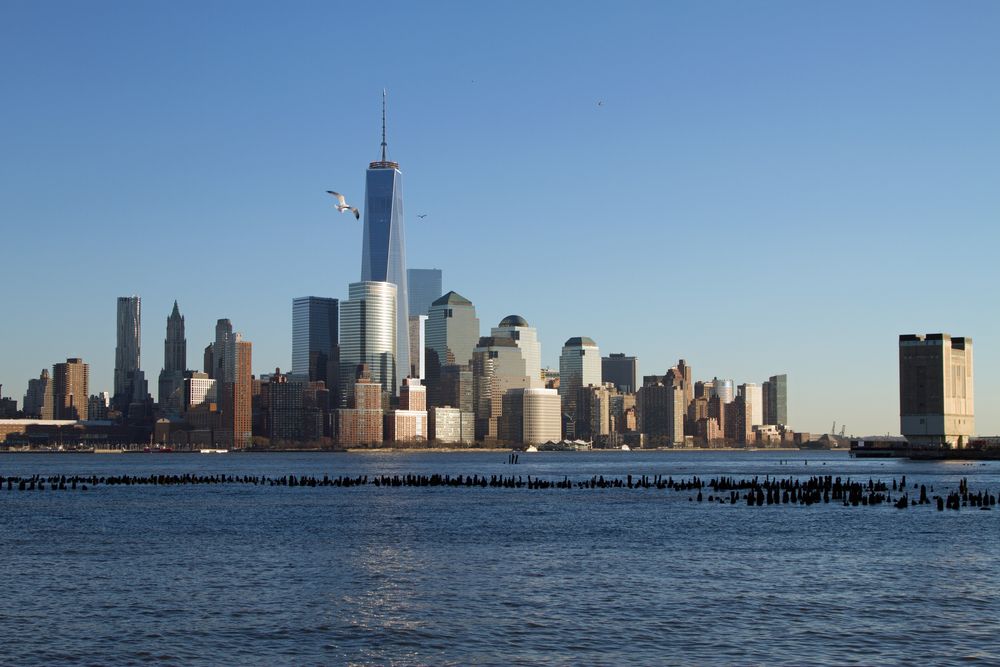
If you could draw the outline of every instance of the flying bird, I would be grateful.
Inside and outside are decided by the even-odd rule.
[[[352,211],[356,219],[360,220],[360,214],[357,208],[347,204],[344,195],[333,191],[326,191],[327,193],[332,195],[338,200],[338,204],[334,205],[339,212]]]
[[[418,214],[418,218],[422,219],[427,217],[427,214]]]

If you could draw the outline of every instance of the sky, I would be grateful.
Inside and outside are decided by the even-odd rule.
[[[116,296],[142,296],[142,365],[153,389],[162,364],[166,319],[176,298],[186,319],[189,367],[198,368],[218,318],[227,317],[252,343],[255,374],[291,367],[291,300],[303,294],[346,298],[348,283],[359,280],[362,224],[332,208],[327,188],[362,206],[366,165],[379,156],[381,89],[388,88],[388,157],[401,163],[409,267],[443,269],[445,287],[474,301],[485,334],[506,314],[520,314],[539,330],[544,365],[557,367],[561,344],[571,336],[591,336],[603,351],[638,355],[640,374],[661,373],[684,357],[697,379],[732,378],[740,384],[788,373],[790,426],[825,433],[834,421],[850,435],[898,433],[898,334],[942,332],[974,338],[977,431],[1000,434],[1000,313],[997,309],[1000,186],[1000,4],[993,2],[764,2],[536,3],[132,2],[61,2],[6,0],[0,4],[0,276],[0,383],[20,404],[28,379],[70,356],[90,363],[92,393],[113,388]]]

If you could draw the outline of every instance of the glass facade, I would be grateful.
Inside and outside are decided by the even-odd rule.
[[[567,340],[563,347],[560,359],[560,383],[558,392],[561,399],[563,415],[568,415],[570,419],[574,419],[576,414],[576,406],[579,388],[591,385],[601,385],[602,363],[598,346],[592,339],[585,337],[574,337]],[[573,437],[574,433],[566,433],[567,437]]]
[[[543,387],[541,368],[541,352],[536,329],[530,326],[524,318],[516,315],[512,315],[504,318],[499,325],[491,330],[491,336],[511,339],[520,350],[524,364],[523,372],[529,379],[529,386],[539,388]]]
[[[339,299],[308,296],[293,299],[292,314],[293,333],[292,340],[292,374],[311,382],[323,381],[332,389],[333,379],[329,370],[331,364],[337,363],[337,351],[339,340]]]
[[[341,364],[341,405],[347,405],[353,396],[354,382],[359,364],[366,364],[372,381],[381,384],[383,390],[395,394],[397,383],[397,364],[395,354],[397,348],[396,325],[397,297],[397,285],[376,280],[349,284],[349,300],[342,305],[341,314],[340,360]]]
[[[113,403],[117,409],[127,412],[129,404],[134,393],[135,374],[140,368],[141,316],[141,299],[137,296],[117,298],[117,341],[115,358]]]
[[[440,387],[440,369],[447,365],[466,365],[471,362],[473,351],[479,340],[479,324],[474,305],[467,299],[452,291],[434,301],[427,320],[425,333],[427,381],[431,405],[437,406],[446,405],[442,401]]]
[[[409,316],[428,315],[431,305],[443,294],[442,287],[442,271],[438,269],[407,269],[408,302]]]
[[[396,285],[396,300],[395,362],[401,369],[409,369],[409,328],[408,297],[401,182],[401,173],[394,162],[373,162],[366,173],[366,183],[361,282],[386,282]]]

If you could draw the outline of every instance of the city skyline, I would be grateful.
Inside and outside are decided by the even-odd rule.
[[[776,373],[793,376],[789,410],[794,427],[822,433],[834,419],[853,433],[899,432],[896,336],[909,331],[961,331],[977,340],[977,373],[987,379],[1000,369],[997,317],[976,294],[921,274],[944,258],[960,257],[962,275],[974,285],[997,283],[997,271],[987,253],[994,243],[997,98],[987,85],[998,46],[987,40],[998,10],[973,3],[961,15],[931,6],[887,4],[866,12],[830,16],[824,33],[788,4],[780,28],[749,14],[721,17],[702,9],[656,9],[649,22],[672,36],[672,54],[703,58],[690,78],[664,58],[639,68],[622,83],[583,83],[590,68],[604,74],[641,61],[643,47],[599,51],[594,60],[575,47],[573,65],[551,58],[573,40],[601,35],[589,19],[543,46],[541,36],[558,12],[541,8],[525,40],[538,65],[523,94],[509,101],[510,75],[473,56],[466,65],[453,65],[406,34],[441,18],[402,11],[384,27],[401,46],[414,45],[418,54],[396,72],[382,56],[345,77],[351,100],[322,89],[311,69],[293,77],[279,106],[263,105],[258,115],[236,114],[233,131],[219,121],[229,104],[210,91],[224,62],[207,56],[204,40],[223,37],[224,18],[208,8],[195,32],[194,58],[217,66],[198,76],[184,69],[136,74],[172,42],[179,27],[165,26],[137,51],[134,64],[115,62],[79,34],[105,35],[119,47],[129,21],[156,15],[150,8],[119,8],[101,22],[70,6],[68,45],[90,55],[60,73],[66,52],[30,45],[47,14],[25,5],[11,10],[22,29],[0,47],[34,55],[14,81],[10,117],[23,130],[1,157],[3,208],[15,254],[4,267],[4,278],[31,276],[41,255],[56,267],[51,279],[20,281],[10,301],[26,322],[6,335],[0,366],[4,390],[19,400],[30,378],[70,357],[90,365],[90,393],[112,390],[115,297],[140,294],[146,315],[143,372],[151,385],[161,367],[162,323],[176,298],[182,307],[193,360],[220,317],[231,318],[254,343],[254,374],[291,368],[289,301],[304,293],[346,301],[348,284],[357,280],[360,225],[332,212],[323,189],[343,188],[354,203],[363,201],[363,167],[378,155],[378,93],[387,85],[393,97],[393,156],[406,163],[409,265],[442,267],[446,285],[473,301],[484,324],[518,312],[537,328],[546,367],[557,367],[561,342],[577,334],[594,338],[602,351],[638,357],[639,375],[664,373],[679,356],[690,360],[697,376],[757,383]],[[194,274],[163,282],[159,259],[189,256],[205,233],[228,237],[236,253],[195,255],[215,278],[211,291]],[[149,86],[168,92],[195,87],[219,107],[198,121],[181,105],[172,116],[138,97]],[[300,18],[284,29],[306,38],[286,59],[311,52],[349,59],[350,38],[334,50]],[[94,274],[82,299],[60,300],[63,265],[83,258]],[[977,432],[999,433],[998,390],[979,380]],[[240,78],[224,93],[251,109],[278,84],[266,75],[259,93]],[[295,266],[294,276],[268,281],[225,279],[279,261]],[[808,42],[829,46],[850,29],[858,53],[827,58]],[[608,279],[581,290],[580,276],[562,269],[567,255]],[[612,36],[642,29],[626,11],[607,26]],[[93,230],[67,249],[48,241],[80,229]],[[267,11],[248,8],[248,33],[263,30]],[[74,85],[95,84],[82,103],[64,97]],[[264,123],[249,153],[243,131]],[[108,238],[133,238],[141,229],[141,251]],[[455,44],[491,34],[478,24]],[[946,40],[949,49],[921,52],[927,40]],[[236,70],[244,76],[262,63],[253,56]],[[117,96],[130,101],[120,112],[105,107]],[[28,81],[44,83],[29,100],[23,94]],[[37,114],[39,101],[66,112]],[[298,237],[319,239],[312,248],[289,242]],[[441,89],[439,101],[420,88]],[[744,18],[759,32],[741,32]],[[960,234],[940,235],[953,224]]]

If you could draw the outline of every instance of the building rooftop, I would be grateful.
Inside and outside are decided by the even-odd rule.
[[[528,321],[518,315],[509,315],[501,320],[499,324],[499,328],[529,327]]]
[[[565,342],[564,347],[597,347],[597,343],[590,338],[585,336],[583,337],[571,337]]]
[[[454,291],[450,291],[432,302],[432,306],[443,305],[460,305],[469,306],[473,305],[471,301]]]

